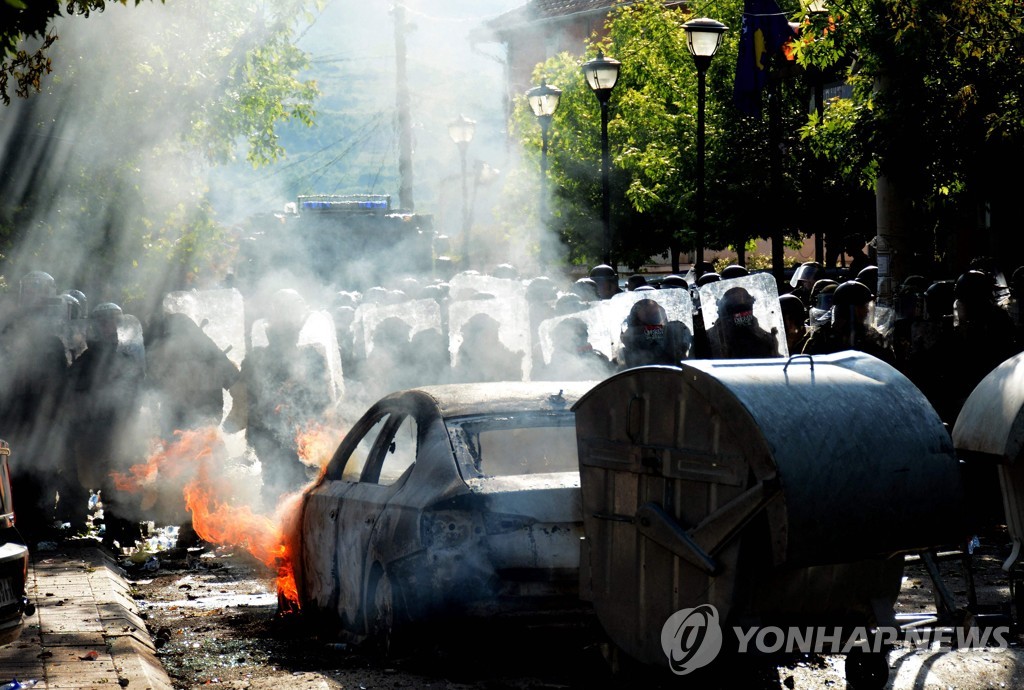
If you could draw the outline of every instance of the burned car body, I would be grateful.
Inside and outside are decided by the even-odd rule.
[[[346,435],[318,483],[304,494],[300,511],[296,579],[302,613],[345,633],[379,639],[418,622],[516,615],[517,619],[544,618],[585,608],[578,595],[582,523],[573,404],[594,382],[506,382],[433,386],[392,393],[374,404]]]

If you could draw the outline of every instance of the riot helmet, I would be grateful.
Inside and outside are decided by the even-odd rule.
[[[802,301],[796,295],[788,294],[784,294],[779,297],[780,308],[784,319],[788,319],[799,320],[801,323],[805,318],[805,309]]]
[[[287,288],[277,290],[269,298],[266,333],[268,341],[293,343],[297,341],[298,335],[308,315],[308,307],[306,301],[296,290]]]
[[[697,286],[700,287],[713,282],[717,282],[721,280],[720,274],[713,272],[708,272],[700,276],[697,281]]]
[[[869,265],[860,270],[854,280],[863,284],[871,291],[872,295],[877,294],[878,278],[878,266]]]
[[[98,305],[91,311],[88,333],[88,338],[91,343],[101,342],[117,344],[118,339],[118,328],[122,320],[123,312],[120,306],[112,302],[106,302]]]
[[[663,346],[665,339],[666,327],[668,320],[666,311],[659,303],[651,299],[641,299],[634,303],[623,324],[621,339],[625,347],[649,349]]]
[[[957,301],[975,304],[992,301],[995,282],[991,275],[977,270],[970,270],[960,275],[955,284],[954,294]]]
[[[447,296],[446,286],[439,284],[433,284],[422,287],[420,291],[420,299],[431,299],[439,303],[443,302]]]
[[[740,287],[733,287],[726,291],[718,300],[717,304],[720,318],[726,323],[741,327],[753,325],[754,321],[753,311],[756,300],[747,289]]]
[[[791,287],[796,288],[802,285],[809,291],[816,281],[821,278],[824,272],[821,264],[812,261],[810,262],[805,262],[798,267],[794,273],[790,281]]]
[[[868,305],[873,300],[873,293],[867,286],[860,282],[855,280],[849,280],[839,285],[835,290],[833,294],[833,306],[836,308]]]
[[[677,288],[688,289],[689,286],[686,280],[681,276],[675,274],[671,274],[662,279],[661,285],[662,288]]]
[[[598,289],[596,281],[592,278],[588,277],[584,277],[575,281],[572,288],[572,292],[578,296],[583,300],[588,301],[593,301],[598,299]]]
[[[920,318],[923,311],[923,294],[928,286],[927,280],[922,275],[911,275],[906,278],[901,286],[898,294],[896,307],[897,313],[897,318],[903,319]]]
[[[844,324],[851,328],[858,328],[860,324],[868,323],[870,312],[870,308],[874,295],[866,285],[856,280],[849,280],[840,284],[833,293],[832,322],[834,327],[840,324]]]
[[[526,297],[529,302],[544,302],[553,300],[557,298],[557,289],[554,281],[550,278],[546,276],[538,276],[529,281],[526,291]]]
[[[721,270],[720,275],[721,279],[725,280],[749,275],[749,271],[743,266],[736,264],[727,266]]]
[[[819,303],[819,295],[830,287],[827,305],[822,308],[827,309],[831,307],[831,294],[838,285],[838,282],[830,279],[818,279],[813,285],[809,294],[809,303],[811,307],[823,307]]]
[[[627,280],[627,289],[630,291],[634,291],[640,287],[647,285],[646,277],[640,274],[632,274]]]
[[[87,296],[81,291],[76,289],[65,290],[63,294],[73,297],[78,302],[79,308],[78,316],[72,316],[72,318],[78,318],[85,319],[89,314]]]
[[[954,291],[955,299],[953,307],[954,325],[958,326],[983,317],[987,306],[994,305],[996,282],[990,274],[975,270],[969,270],[960,276],[956,281]]]
[[[556,301],[554,307],[556,315],[562,315],[582,311],[586,309],[587,305],[585,301],[577,295],[573,293],[567,293],[560,296]]]
[[[925,318],[935,320],[952,315],[955,296],[955,282],[950,280],[933,282],[924,292]]]
[[[590,272],[589,276],[595,283],[597,290],[597,296],[601,299],[608,299],[618,292],[617,274],[613,268],[606,264],[602,264],[593,268]]]
[[[20,295],[18,300],[23,307],[35,306],[56,295],[55,280],[50,274],[43,271],[32,271],[23,276],[19,285]]]
[[[388,291],[386,288],[379,286],[375,286],[366,290],[363,295],[362,302],[366,304],[385,304],[388,300]]]
[[[409,300],[409,295],[403,290],[396,289],[392,290],[387,290],[385,297],[385,304],[399,304]]]
[[[836,281],[829,281],[829,283],[822,286],[814,297],[813,307],[819,309],[826,311],[830,310],[833,305],[835,292],[839,285]]]
[[[82,306],[78,299],[68,293],[64,293],[60,297],[63,303],[62,317],[71,320],[81,319],[83,314]]]
[[[401,279],[398,283],[397,289],[404,293],[409,299],[415,299],[419,297],[422,287],[419,280],[410,276],[408,276]]]
[[[573,317],[562,320],[552,330],[552,339],[555,347],[565,352],[577,353],[591,349],[588,340],[589,333],[587,324],[581,319]]]
[[[491,274],[493,277],[513,280],[519,280],[519,272],[511,263],[503,263],[496,266],[492,269]]]
[[[1012,294],[1015,298],[1020,299],[1024,296],[1024,266],[1017,267],[1011,275],[1010,285],[1009,286]]]

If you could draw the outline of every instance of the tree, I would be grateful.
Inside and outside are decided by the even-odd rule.
[[[824,122],[811,121],[803,133],[813,149],[864,183],[873,186],[882,174],[891,182],[908,209],[908,235],[913,248],[922,255],[923,265],[911,264],[907,270],[926,269],[933,258],[945,259],[944,271],[956,273],[970,257],[957,254],[956,244],[967,243],[972,254],[1012,255],[1023,248],[1017,230],[1017,197],[1022,179],[1019,162],[1024,146],[1024,85],[1024,7],[1012,0],[946,0],[924,3],[907,0],[831,0],[826,14],[809,18],[796,49],[797,59],[803,64],[828,68],[852,57],[847,77],[854,90],[851,102],[828,108]]]
[[[614,255],[635,268],[652,255],[693,249],[697,108],[697,75],[681,26],[694,16],[654,0],[647,0],[628,6],[617,6],[607,24],[607,37],[590,41],[588,55],[600,49],[623,62],[620,77],[611,97],[609,134],[613,158],[613,224],[616,229]],[[745,243],[747,239],[765,236],[778,223],[792,236],[800,236],[802,204],[799,167],[805,154],[797,130],[806,120],[806,83],[790,78],[779,82],[781,125],[779,185],[769,185],[769,126],[764,118],[741,115],[733,105],[733,87],[743,2],[733,0],[717,4],[718,18],[731,27],[707,74],[706,131],[707,247],[716,248]],[[553,224],[559,229],[572,260],[591,264],[598,253],[594,242],[600,199],[599,107],[580,73],[579,60],[562,54],[537,67],[534,80],[544,79],[564,89],[552,126],[550,170],[555,196]],[[522,103],[513,116],[512,132],[523,136],[528,150],[535,152],[540,140],[528,109]]]
[[[124,299],[152,299],[163,291],[218,280],[234,252],[233,232],[215,219],[205,192],[207,167],[243,155],[256,166],[283,156],[275,126],[289,120],[312,124],[316,85],[299,77],[307,58],[292,43],[296,21],[305,18],[313,5],[302,0],[268,5],[248,0],[227,0],[216,3],[182,0],[161,7],[145,5],[129,10],[114,5],[101,17],[56,19],[52,25],[63,37],[49,48],[56,76],[42,83],[40,93],[7,106],[13,111],[0,164],[0,225],[9,268],[22,272],[33,266],[54,272],[62,283],[105,290],[116,284]]]
[[[102,12],[106,7],[106,0],[69,0],[65,3],[55,0],[1,0],[0,5],[0,97],[6,106],[10,104],[10,79],[14,78],[14,92],[21,97],[27,97],[31,91],[39,91],[43,75],[52,73],[52,63],[48,52],[58,35],[52,32],[52,24],[60,15],[63,6],[67,16],[79,15],[87,17],[94,12]],[[35,39],[38,43],[33,49],[24,48],[22,42]],[[128,0],[112,0],[112,3],[128,4]],[[143,0],[134,0],[137,6]]]

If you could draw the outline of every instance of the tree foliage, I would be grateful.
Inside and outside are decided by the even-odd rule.
[[[694,63],[687,49],[683,24],[695,16],[652,0],[615,8],[607,27],[607,36],[589,41],[588,57],[600,50],[622,62],[621,74],[610,99],[609,137],[613,160],[612,203],[616,258],[637,267],[653,255],[692,249],[695,239],[698,79]],[[730,26],[706,76],[706,247],[722,248],[781,230],[796,236],[803,230],[797,210],[802,204],[800,166],[805,155],[797,131],[806,118],[806,83],[799,78],[775,79],[771,98],[778,99],[780,124],[777,138],[772,144],[767,117],[742,116],[733,105],[733,87],[743,2],[734,0],[718,3],[719,19]],[[562,87],[562,101],[553,118],[550,173],[557,197],[552,223],[559,229],[574,261],[591,264],[598,255],[600,193],[600,110],[581,73],[579,60],[563,54],[537,67],[534,77]],[[521,103],[514,115],[513,131],[525,133],[529,149],[539,143],[528,107]],[[771,146],[782,154],[771,161]],[[769,170],[776,170],[775,180],[769,178]]]
[[[918,242],[929,243],[928,235],[936,235],[938,253],[956,232],[978,226],[989,211],[997,217],[1021,181],[1019,165],[1024,135],[1024,6],[1012,0],[831,0],[827,14],[809,17],[795,51],[800,63],[828,68],[847,64],[843,72],[853,88],[852,100],[829,108],[824,122],[810,121],[803,132],[813,149],[844,172],[871,186],[881,173],[891,180],[912,213],[911,226],[921,231]]]
[[[0,229],[9,259],[19,273],[34,267],[52,271],[60,280],[84,286],[116,283],[128,297],[144,299],[160,291],[214,281],[223,275],[237,239],[215,216],[206,192],[206,167],[244,155],[254,167],[278,159],[284,152],[275,130],[288,119],[311,125],[317,85],[300,77],[307,57],[293,45],[295,25],[316,5],[304,0],[269,5],[253,0],[173,0],[160,7],[108,8],[101,19],[59,18],[53,26],[62,36],[49,50],[55,72],[37,94],[13,103],[0,171]]]
[[[716,2],[714,17],[730,27],[707,75],[707,247],[737,245],[781,231],[791,238],[818,231],[833,239],[855,231],[870,236],[876,232],[874,186],[883,173],[910,210],[911,236],[924,254],[940,252],[957,231],[989,221],[1009,227],[1012,200],[1019,189],[1024,120],[1024,6],[1014,0],[830,0],[827,14],[805,16],[795,6],[790,20],[801,24],[800,38],[793,45],[794,65],[775,57],[761,117],[742,116],[731,103],[743,2]],[[599,48],[623,62],[620,80],[612,94],[610,136],[613,159],[613,206],[617,256],[636,266],[646,255],[693,247],[697,76],[685,47],[682,24],[693,16],[651,0],[614,9],[604,38],[589,41],[588,57]],[[539,66],[534,76],[564,88],[565,96],[552,124],[551,179],[557,196],[553,220],[578,262],[593,260],[600,201],[599,110],[579,72],[580,61],[562,55]],[[853,95],[828,101],[822,118],[807,107],[815,81],[850,85]],[[514,130],[529,133],[531,115],[524,105],[516,110]],[[770,127],[770,108],[777,107],[778,130]],[[529,149],[538,145],[539,136],[526,136]]]

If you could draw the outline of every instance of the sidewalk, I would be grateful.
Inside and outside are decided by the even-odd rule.
[[[69,689],[126,687],[132,690],[172,690],[173,684],[156,657],[155,648],[130,594],[128,585],[119,567],[99,546],[60,544],[55,551],[36,551],[31,554],[27,593],[37,610],[26,622],[20,639],[0,649],[0,685],[16,679],[20,681],[37,680],[36,689],[65,688]]]

